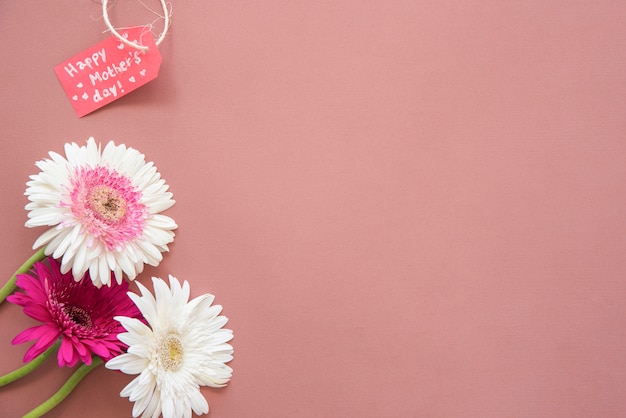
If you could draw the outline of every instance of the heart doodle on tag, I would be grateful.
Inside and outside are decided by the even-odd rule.
[[[78,117],[82,117],[116,100],[155,79],[158,75],[161,58],[157,45],[152,36],[144,36],[150,29],[146,27],[137,27],[126,30],[118,36],[112,36],[64,61],[55,67],[57,77]],[[127,47],[127,42],[138,39],[145,44],[146,51],[136,51],[131,47]]]

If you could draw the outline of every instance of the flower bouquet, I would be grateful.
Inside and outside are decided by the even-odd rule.
[[[109,142],[103,149],[90,137],[84,147],[73,143],[65,144],[65,156],[50,151],[49,158],[35,163],[41,172],[31,176],[25,193],[29,198],[27,227],[48,227],[32,246],[39,250],[24,263],[0,291],[0,303],[6,300],[22,307],[25,314],[42,323],[18,334],[11,343],[34,342],[24,355],[25,366],[0,378],[0,387],[22,378],[55,353],[59,367],[76,367],[76,371],[56,394],[28,413],[26,417],[39,417],[60,403],[91,370],[102,364],[108,369],[137,376],[119,394],[134,403],[132,417],[187,417],[208,412],[208,403],[199,390],[200,386],[223,387],[230,379],[233,371],[226,363],[232,360],[232,331],[224,328],[228,318],[220,315],[222,306],[213,304],[214,296],[205,294],[190,300],[190,285],[170,275],[169,284],[160,278],[152,277],[153,292],[137,281],[140,294],[130,292],[128,282],[136,279],[146,265],[157,266],[173,240],[177,226],[173,219],[161,213],[175,204],[167,185],[153,164],[135,149]]]

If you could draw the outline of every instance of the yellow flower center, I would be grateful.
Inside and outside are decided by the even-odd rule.
[[[184,351],[182,341],[178,336],[170,334],[161,340],[158,349],[158,357],[163,368],[168,371],[178,371],[182,365]]]
[[[102,219],[109,222],[116,222],[122,219],[126,213],[127,202],[117,190],[107,186],[97,186],[92,189],[90,193],[89,202],[91,209]]]

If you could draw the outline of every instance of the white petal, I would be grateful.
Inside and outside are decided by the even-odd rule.
[[[206,400],[199,391],[195,391],[189,394],[191,405],[194,412],[198,415],[205,414],[209,412],[209,406]]]
[[[162,254],[154,245],[149,242],[142,240],[138,240],[134,243],[136,243],[147,257],[147,263],[153,266],[157,266],[162,259]]]
[[[36,249],[45,245],[49,243],[59,232],[60,231],[54,228],[51,228],[38,237],[33,245],[33,249]],[[28,224],[28,222],[26,226],[30,226]]]

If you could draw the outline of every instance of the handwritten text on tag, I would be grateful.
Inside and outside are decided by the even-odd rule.
[[[69,59],[55,67],[55,72],[77,115],[81,117],[112,102],[156,78],[161,62],[161,56],[151,33],[146,27],[130,28],[121,32],[122,36],[134,42],[147,46],[149,51],[143,52],[124,43],[113,36]]]

